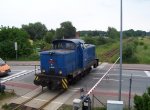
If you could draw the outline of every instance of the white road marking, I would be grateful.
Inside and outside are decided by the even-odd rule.
[[[144,71],[149,78],[150,76],[150,72],[148,71]]]
[[[138,77],[147,78],[147,76],[139,75],[134,75],[132,74],[133,77]],[[123,74],[122,75],[122,76],[127,77],[131,77],[131,75]],[[119,76],[119,74],[109,74],[107,75],[114,76]],[[99,74],[103,75],[105,73],[96,73],[94,74],[98,74],[101,75]],[[149,75],[149,77],[150,77],[150,76]]]
[[[109,81],[109,80],[118,82],[120,81],[115,79],[111,79],[107,78],[109,79],[102,79],[108,81]],[[99,78],[92,78],[95,79],[101,79]],[[122,81],[123,81],[123,80],[122,79]]]
[[[23,70],[23,71],[13,74],[4,78],[1,79],[4,80],[12,77],[23,73],[27,71],[28,70]]]
[[[34,72],[36,70],[32,70],[28,71],[23,71],[19,73],[14,74],[5,78],[6,79],[2,79],[1,83],[3,83],[7,81],[11,80],[15,78],[17,78],[24,75]]]

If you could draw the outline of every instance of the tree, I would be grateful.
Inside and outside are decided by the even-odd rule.
[[[96,42],[95,38],[94,38],[87,36],[88,37],[84,37],[84,39],[85,43],[90,44],[95,44],[96,46]]]
[[[61,25],[60,29],[61,28],[63,35],[64,38],[75,38],[76,34],[76,29],[72,24],[70,21],[65,21],[67,22],[64,22],[59,25]]]
[[[108,27],[107,34],[109,38],[116,39],[116,38],[119,39],[119,33],[116,29],[112,27]]]
[[[13,27],[12,28],[6,27],[1,27],[0,32],[0,54],[2,58],[15,58],[15,55],[14,42],[17,42],[18,46],[18,55],[20,56],[29,55],[31,54],[33,50],[30,42],[29,41],[29,36],[24,30]]]
[[[45,42],[50,43],[52,43],[53,39],[54,41],[55,31],[53,30],[49,30],[51,31],[48,31],[44,37]]]
[[[65,36],[63,36],[63,32],[61,28],[57,28],[55,34],[55,38],[57,39],[61,39]]]
[[[45,35],[47,31],[47,29],[45,25],[40,22],[35,22],[37,23],[30,23],[27,25],[22,25],[22,29],[26,31],[30,36],[31,39],[34,40],[39,39],[43,39],[43,38]]]

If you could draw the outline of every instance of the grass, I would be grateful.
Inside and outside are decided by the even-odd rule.
[[[58,110],[72,110],[72,105],[67,105],[63,104]]]
[[[3,92],[5,93],[0,93],[0,100],[1,100],[12,97],[16,94],[15,93]]]
[[[39,61],[39,55],[37,54],[33,54],[31,55],[26,57],[26,56],[18,58],[18,61]]]
[[[96,46],[96,52],[97,58],[99,58],[101,63],[102,62],[104,61],[104,58],[101,56],[108,51],[109,51],[115,48],[119,48],[119,42],[114,42],[116,43],[110,43],[102,45]],[[110,61],[115,61],[113,60],[114,58],[114,57],[109,60]]]
[[[150,38],[146,37],[142,38],[134,38],[137,39],[138,43],[136,50],[137,51],[133,54],[137,57],[138,60],[138,63],[141,64],[150,64]],[[108,44],[96,46],[96,54],[98,58],[99,58],[102,63],[104,60],[102,56],[102,54],[103,54],[108,51],[115,48],[120,48],[119,45],[119,41],[111,44]],[[110,60],[108,61],[113,62],[119,57],[119,53],[118,55],[114,55],[113,57],[109,58]],[[127,63],[129,62],[127,61],[123,61]],[[135,63],[131,61],[130,63]],[[123,45],[125,45],[124,43]]]
[[[1,103],[4,99],[10,98],[16,95],[15,94],[14,92],[3,92],[5,93],[0,93],[0,99]],[[2,108],[4,110],[12,110],[12,109],[9,105],[5,103],[6,104],[2,105],[0,109]]]
[[[28,56],[25,56],[19,57],[19,55],[17,61],[39,61],[39,59],[40,59],[38,54],[32,54]],[[8,62],[8,60],[11,61],[15,60],[16,62],[16,59],[7,59]]]
[[[139,40],[137,41],[141,43],[142,41],[143,43],[141,46],[140,43],[137,47],[137,50],[135,54],[137,57],[139,61],[139,63],[148,64],[150,64],[150,38],[145,38],[141,39],[137,39]]]

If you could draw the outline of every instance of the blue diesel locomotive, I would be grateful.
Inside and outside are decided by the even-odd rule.
[[[44,51],[40,53],[41,73],[37,74],[35,74],[34,84],[37,85],[41,85],[42,87],[46,87],[46,86],[50,89],[55,89],[60,88],[67,89],[69,84],[73,83],[88,73],[89,73],[92,67],[92,65],[95,69],[98,65],[99,60],[97,58],[96,60],[95,50],[95,46],[91,44],[85,44],[83,40],[77,39],[65,39],[61,40],[57,40],[53,41],[53,49],[48,51]]]

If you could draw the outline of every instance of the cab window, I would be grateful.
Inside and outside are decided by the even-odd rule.
[[[73,43],[64,42],[62,43],[57,43],[53,45],[53,49],[65,49],[74,50],[75,48],[75,44]]]

